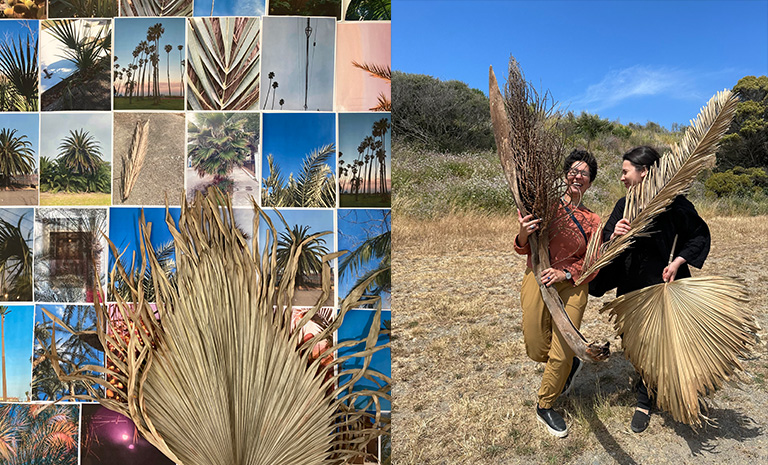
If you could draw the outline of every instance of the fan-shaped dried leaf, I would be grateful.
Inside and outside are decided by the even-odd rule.
[[[601,309],[601,313],[608,312],[613,319],[617,334],[623,334],[623,344],[626,355],[641,375],[649,388],[657,390],[657,402],[661,408],[670,412],[675,420],[694,426],[701,425],[700,397],[719,389],[741,366],[738,359],[748,354],[758,328],[749,310],[747,292],[743,283],[724,277],[709,276],[694,278],[687,278],[644,288],[621,296]]]
[[[269,217],[255,205],[254,231],[258,231],[261,218],[268,224],[266,242],[260,251],[258,241],[252,251],[235,223],[230,199],[211,189],[204,198],[199,192],[191,206],[183,199],[178,229],[169,213],[166,218],[176,249],[176,274],[173,283],[165,276],[149,242],[151,227],[142,220],[141,269],[150,266],[157,298],[156,310],[144,299],[143,280],[131,278],[144,273],[127,272],[118,261],[111,277],[118,273],[131,292],[133,302],[126,302],[115,292],[116,312],[111,312],[96,298],[99,337],[113,368],[85,367],[70,373],[61,372],[53,346],[47,352],[62,379],[81,379],[113,391],[114,398],[100,398],[94,389],[89,397],[110,409],[130,417],[144,437],[175,462],[187,465],[338,464],[363,456],[367,442],[388,431],[389,425],[380,414],[380,400],[389,399],[390,378],[369,368],[372,355],[390,344],[377,345],[380,332],[380,301],[369,333],[363,340],[338,343],[312,357],[317,342],[331,337],[351,308],[370,301],[361,297],[370,280],[357,288],[342,302],[338,317],[313,338],[304,342],[301,332],[331,293],[331,261],[342,253],[323,256],[322,291],[316,305],[295,325],[291,324],[291,307],[301,247],[327,232],[317,233],[292,247],[289,263],[282,269],[277,269],[276,231]],[[364,348],[330,362],[327,358],[343,347],[354,347],[362,342]],[[374,380],[379,388],[354,390],[360,379]],[[363,368],[347,368],[344,363],[354,356],[365,360]],[[98,371],[109,376],[114,385],[85,371]],[[370,399],[360,407],[361,395]]]
[[[653,219],[667,208],[677,196],[685,193],[698,174],[704,169],[713,165],[718,144],[730,125],[735,112],[738,99],[731,91],[725,90],[712,97],[686,131],[682,141],[672,147],[671,151],[665,153],[657,165],[653,166],[640,184],[631,187],[627,192],[624,218],[630,221],[630,232],[600,246],[599,243],[600,235],[593,235],[589,245],[582,269],[582,276],[576,284],[580,284],[588,276],[610,263],[631,245],[635,239],[645,234]]]

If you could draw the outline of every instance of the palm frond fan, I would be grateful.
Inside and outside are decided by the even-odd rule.
[[[72,397],[95,402],[131,418],[142,435],[170,459],[183,465],[340,464],[364,458],[366,444],[389,431],[389,421],[381,412],[381,401],[390,399],[390,378],[370,368],[372,355],[390,344],[377,344],[379,337],[390,332],[381,328],[381,305],[378,301],[370,332],[363,340],[332,343],[322,350],[319,341],[329,341],[350,309],[371,302],[362,295],[371,280],[355,288],[341,304],[338,316],[313,338],[305,339],[303,330],[331,293],[331,270],[329,262],[344,252],[323,256],[322,293],[314,307],[292,324],[291,305],[301,247],[327,232],[317,233],[292,246],[291,258],[283,270],[277,268],[276,230],[268,216],[255,205],[254,231],[258,231],[260,220],[267,222],[266,242],[260,251],[257,239],[252,250],[234,222],[230,198],[212,189],[205,198],[199,192],[190,206],[182,198],[182,210],[177,229],[170,214],[165,215],[176,249],[176,271],[173,283],[166,278],[149,241],[151,226],[141,218],[141,268],[151,267],[157,306],[145,301],[141,273],[125,270],[117,259],[110,282],[119,274],[130,289],[132,298],[126,301],[113,291],[117,303],[110,308],[97,297],[98,338],[113,369],[89,365],[65,373],[59,365],[55,345],[46,350],[61,380],[81,380],[90,387],[88,395]],[[341,348],[354,352],[334,359],[333,355]],[[350,368],[351,359],[364,361],[361,368]],[[108,391],[107,397],[100,396],[97,385]]]
[[[557,327],[570,347],[580,359],[594,361],[605,360],[609,354],[608,343],[589,343],[571,321],[556,290],[543,284],[540,279],[541,272],[550,266],[549,255],[549,231],[558,210],[558,204],[565,188],[561,167],[565,157],[564,148],[564,133],[558,128],[559,114],[554,111],[554,103],[547,92],[543,97],[527,83],[515,59],[511,56],[509,66],[509,76],[502,96],[492,66],[489,71],[489,88],[491,115],[497,148],[504,173],[518,208],[523,216],[533,213],[542,219],[542,228],[529,236],[532,266],[544,301]]]
[[[671,413],[674,419],[693,426],[701,426],[700,397],[719,389],[741,366],[738,358],[746,356],[755,340],[754,334],[758,329],[756,322],[744,309],[748,301],[746,289],[742,283],[733,279],[714,276],[681,279],[648,287],[622,295],[601,309],[601,313],[608,312],[613,319],[617,334],[623,334],[623,344],[626,355],[641,375],[648,388],[656,390],[658,406]]]

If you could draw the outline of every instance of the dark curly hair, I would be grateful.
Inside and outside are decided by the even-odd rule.
[[[590,170],[590,182],[593,182],[597,175],[598,167],[597,161],[592,154],[585,150],[574,149],[566,158],[563,165],[563,172],[567,175],[571,168],[574,162],[581,161],[586,163]]]

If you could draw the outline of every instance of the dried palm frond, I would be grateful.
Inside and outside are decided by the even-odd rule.
[[[117,318],[97,299],[98,335],[114,369],[88,366],[67,374],[61,371],[53,345],[48,354],[62,379],[80,379],[115,392],[113,399],[99,397],[94,389],[87,397],[131,418],[143,436],[175,463],[223,465],[279,464],[340,464],[363,456],[367,442],[389,431],[388,421],[381,415],[380,400],[390,400],[390,378],[369,368],[374,353],[389,347],[389,343],[377,345],[378,337],[389,333],[381,328],[381,304],[375,312],[370,332],[364,339],[333,344],[313,358],[312,351],[318,341],[326,341],[339,328],[347,311],[368,301],[361,296],[368,283],[353,290],[341,304],[339,314],[323,331],[304,342],[301,329],[316,315],[331,292],[331,261],[344,252],[323,256],[322,293],[316,304],[292,327],[291,306],[299,257],[304,244],[328,232],[321,232],[291,246],[291,258],[284,269],[277,269],[276,231],[269,217],[255,204],[254,232],[263,218],[269,228],[261,251],[257,240],[252,251],[235,223],[230,199],[211,189],[205,197],[199,192],[190,206],[182,198],[182,210],[177,229],[170,214],[165,217],[176,247],[176,282],[170,283],[161,270],[150,243],[151,225],[141,220],[142,267],[151,266],[157,299],[156,310],[144,298],[142,280],[131,278],[142,273],[127,272],[117,259],[111,282],[118,272],[131,289],[132,303],[115,294]],[[328,362],[329,357],[345,346],[355,352]],[[117,387],[85,371],[98,371],[116,381]],[[355,358],[364,359],[363,368],[348,368],[348,362]],[[357,384],[361,379],[378,384],[378,388],[361,388]]]
[[[260,31],[258,18],[194,18],[189,20],[189,33],[188,102],[192,110],[246,110],[258,108],[260,73]]]
[[[122,190],[122,200],[126,201],[138,178],[144,162],[148,148],[149,132],[149,118],[142,124],[139,120],[136,124],[129,151],[127,155],[123,157]]]
[[[645,234],[653,219],[665,210],[677,196],[685,193],[698,174],[704,169],[713,165],[719,142],[727,130],[735,113],[738,98],[731,91],[723,90],[712,97],[686,131],[681,142],[674,145],[670,151],[665,153],[656,165],[651,168],[641,183],[631,187],[627,192],[624,218],[630,221],[630,232],[600,246],[599,241],[599,234],[593,235],[589,245],[578,284],[588,276],[610,263],[629,247],[635,239]]]
[[[658,406],[671,412],[674,419],[693,426],[701,426],[700,397],[720,388],[741,367],[738,358],[746,356],[754,342],[758,326],[749,311],[747,293],[744,284],[733,279],[715,276],[681,279],[644,288],[621,296],[601,309],[601,313],[607,312],[615,318],[614,326],[618,334],[623,334],[623,343],[626,355],[641,375],[648,388],[656,390]]]
[[[533,214],[542,219],[541,228],[529,236],[532,267],[544,301],[557,327],[570,347],[580,359],[592,361],[605,360],[609,355],[609,343],[589,343],[572,323],[556,290],[543,284],[540,278],[542,271],[550,267],[549,250],[549,229],[556,217],[560,200],[564,193],[565,185],[561,168],[565,157],[564,148],[564,134],[558,125],[561,116],[554,110],[555,105],[548,93],[541,97],[535,89],[527,83],[515,59],[510,57],[509,74],[503,98],[491,66],[489,73],[489,89],[491,115],[498,152],[507,181],[521,215]]]

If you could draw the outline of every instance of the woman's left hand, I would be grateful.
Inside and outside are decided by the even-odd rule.
[[[541,277],[541,281],[546,287],[550,287],[551,285],[555,283],[564,281],[566,279],[565,272],[560,270],[557,270],[553,268],[547,268],[542,272]]]
[[[662,274],[662,278],[664,282],[673,282],[675,278],[677,272],[679,268],[686,260],[681,257],[677,257],[666,267],[665,267]]]

